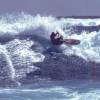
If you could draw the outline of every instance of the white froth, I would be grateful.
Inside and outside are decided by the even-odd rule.
[[[75,34],[69,37],[71,38],[78,39],[82,42],[78,45],[67,48],[70,49],[71,53],[72,54],[77,55],[85,59],[85,60],[92,61],[100,62],[100,45],[96,46],[94,45],[95,41],[95,37],[100,34],[98,33],[100,32],[96,33],[98,32],[92,32],[87,34],[86,32],[82,32],[84,33],[80,35],[75,35]],[[64,53],[66,53],[67,49],[66,50]]]
[[[38,62],[42,62],[44,60],[45,56],[42,54],[38,52],[36,52],[30,48],[32,47],[30,46],[34,45],[34,42],[30,40],[22,40],[16,39],[14,40],[13,40],[9,42],[5,45],[11,57],[11,61],[13,62],[14,69],[16,70],[15,74],[15,78],[21,78],[25,76],[26,74],[27,73],[31,73],[29,72],[34,71],[40,68],[37,68],[39,67],[34,66],[34,63]]]
[[[3,54],[7,63],[8,64],[6,69],[8,74],[8,77],[13,80],[15,77],[15,70],[13,64],[11,60],[11,58],[8,51],[7,50],[5,46],[1,45],[0,46],[0,54]],[[4,67],[5,67],[5,66],[4,65]]]
[[[16,35],[21,34],[21,32],[28,30],[33,30],[33,32],[31,34],[35,35],[44,37],[44,39],[50,39],[50,37],[49,37],[52,31],[59,31],[62,35],[63,33],[64,38],[71,38],[78,39],[82,42],[78,45],[74,46],[67,46],[65,45],[61,46],[62,52],[65,54],[69,55],[73,54],[81,57],[88,61],[93,61],[100,62],[100,43],[99,45],[100,37],[100,32],[94,32],[88,33],[85,31],[80,35],[73,34],[72,36],[71,31],[71,26],[80,25],[90,26],[92,25],[96,26],[99,25],[100,21],[100,19],[82,19],[64,18],[58,19],[54,17],[50,16],[39,16],[41,15],[33,16],[28,14],[22,13],[21,14],[15,15],[14,16],[8,15],[4,17],[4,15],[0,20],[0,33],[1,35],[4,34]],[[28,54],[27,50],[25,51],[21,50],[19,53],[22,55],[20,56],[24,56]],[[40,56],[41,59],[40,54],[37,54],[37,55],[32,51],[31,51],[29,55],[31,55],[31,52],[36,56],[34,57],[38,57],[37,60]],[[67,29],[63,31],[63,28],[67,28]],[[28,33],[26,34],[30,34],[31,33]],[[46,45],[49,46],[49,44]],[[44,45],[43,43],[42,45]]]

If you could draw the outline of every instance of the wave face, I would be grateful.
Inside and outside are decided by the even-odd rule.
[[[98,63],[96,65],[99,66],[100,60],[100,30],[99,32],[100,26],[100,19],[85,19],[65,18],[61,18],[59,19],[52,16],[39,16],[41,15],[33,16],[28,14],[21,12],[23,13],[13,14],[11,15],[7,14],[3,16],[0,16],[0,64],[1,62],[0,68],[1,72],[0,73],[0,80],[6,80],[5,82],[9,81],[8,80],[12,81],[16,82],[20,80],[25,81],[22,79],[26,79],[27,75],[32,76],[30,75],[34,75],[30,78],[37,78],[39,75],[43,77],[46,75],[50,77],[51,78],[56,79],[56,75],[60,75],[59,76],[61,80],[63,76],[65,77],[69,75],[69,73],[65,74],[67,70],[68,73],[68,69],[65,70],[66,66],[74,66],[74,65],[78,68],[76,69],[83,67],[81,66],[85,64],[84,68],[86,69],[87,73],[85,76],[85,78],[88,74],[89,69],[91,69],[90,66],[94,66],[95,64],[91,64],[90,62]],[[58,31],[64,36],[64,38],[72,39],[70,38],[78,39],[82,42],[78,45],[74,46],[69,46],[64,44],[60,46],[53,46],[50,40],[50,36],[51,32],[55,32]],[[57,61],[58,57],[63,63],[63,69],[59,67],[53,67],[56,60],[56,66],[58,66],[61,64],[59,60]],[[59,72],[54,75],[55,71],[53,74],[51,69],[55,69]],[[52,64],[49,67],[48,63]],[[80,76],[77,73],[76,77]],[[79,70],[77,70],[76,73],[79,72]],[[4,81],[2,82],[0,84],[4,83]],[[61,74],[61,72],[64,73],[64,74]],[[74,57],[78,57],[77,59]]]

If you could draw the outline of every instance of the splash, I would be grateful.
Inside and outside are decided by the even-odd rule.
[[[100,40],[98,39],[100,35],[100,32],[92,32],[90,33],[84,32],[80,35],[74,34],[70,36],[68,36],[69,39],[74,38],[74,39],[78,39],[82,42],[78,45],[74,46],[70,46],[62,45],[61,48],[64,54],[69,55],[76,55],[83,58],[88,61],[91,61],[100,62],[100,46],[99,42]]]
[[[3,34],[8,36],[8,33],[10,37],[15,36],[16,39],[16,35],[20,37],[20,35],[22,36],[27,35],[25,36],[30,35],[33,39],[33,41],[37,41],[38,45],[39,43],[43,51],[45,51],[46,48],[50,47],[50,39],[49,37],[52,31],[58,31],[66,38],[71,39],[69,38],[79,39],[81,42],[82,43],[76,46],[72,46],[64,45],[60,46],[60,51],[67,55],[76,55],[81,57],[88,61],[93,61],[100,62],[100,46],[99,42],[100,32],[96,32],[96,31],[88,33],[88,32],[84,30],[84,31],[79,35],[76,34],[73,28],[73,26],[98,26],[100,21],[100,19],[80,19],[68,18],[64,18],[58,19],[52,16],[42,16],[40,15],[34,16],[27,14],[26,14],[23,12],[15,15],[10,15],[2,16],[0,19],[0,34],[1,38]],[[72,34],[73,32],[75,33],[73,34]],[[43,42],[44,40],[45,42],[45,43]],[[39,45],[38,48],[40,48]],[[24,52],[23,56],[25,54]],[[27,53],[27,50],[26,51]]]

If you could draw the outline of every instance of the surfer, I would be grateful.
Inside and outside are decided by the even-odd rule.
[[[53,31],[50,36],[50,38],[53,44],[56,45],[60,45],[64,43],[68,45],[76,45],[80,44],[80,40],[72,39],[63,39],[63,36],[58,32],[54,33]]]

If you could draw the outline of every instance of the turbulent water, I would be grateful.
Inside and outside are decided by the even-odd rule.
[[[87,100],[91,98],[91,100],[100,100],[100,89],[99,85],[100,75],[100,30],[99,32],[100,26],[100,18],[92,18],[94,19],[89,18],[85,19],[80,18],[74,19],[76,18],[58,18],[51,16],[42,16],[40,15],[34,16],[21,12],[23,13],[11,14],[7,14],[0,16],[0,88],[0,100],[56,100]],[[78,39],[82,42],[78,45],[72,46],[63,44],[59,46],[53,46],[50,40],[50,36],[51,32],[55,32],[57,31],[62,34],[64,38],[71,39]]]
[[[100,100],[100,88],[99,90],[100,86],[100,82],[96,81],[98,82],[81,80],[78,81],[74,80],[74,82],[71,80],[67,81],[65,81],[61,82],[63,81],[58,82],[60,81],[52,82],[46,82],[42,81],[41,83],[37,83],[29,85],[23,87],[10,89],[11,88],[2,89],[1,87],[0,94],[0,99],[3,100],[89,100],[87,99],[94,100]]]

